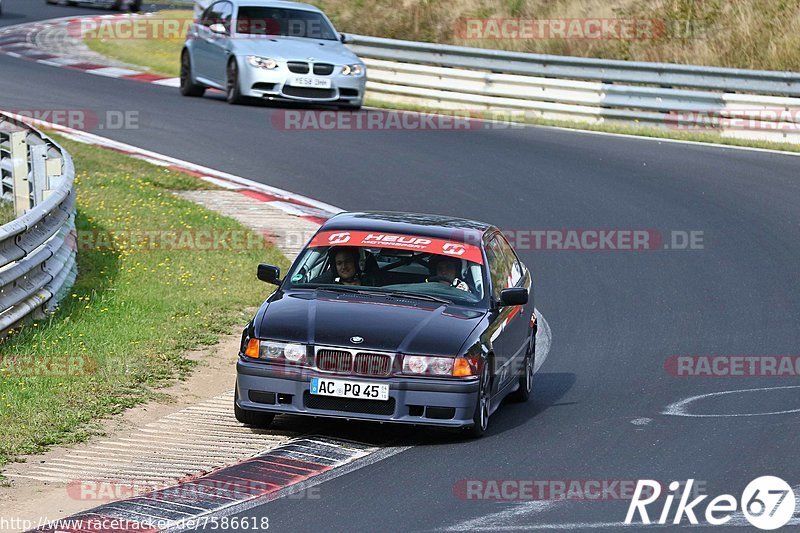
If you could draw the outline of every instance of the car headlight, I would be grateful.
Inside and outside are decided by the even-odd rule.
[[[270,361],[286,361],[297,364],[304,364],[306,361],[306,345],[295,343],[289,343],[265,340],[258,341],[260,345],[258,358]],[[251,343],[256,339],[251,339]]]
[[[342,68],[342,75],[349,76],[358,76],[362,75],[365,69],[364,65],[358,64],[354,64],[350,65],[344,65]]]
[[[454,358],[442,357],[418,356],[406,355],[403,359],[403,372],[407,373],[424,375],[451,376],[453,375]]]
[[[272,70],[278,67],[278,63],[274,59],[258,56],[247,56],[247,61],[251,66],[268,70]]]

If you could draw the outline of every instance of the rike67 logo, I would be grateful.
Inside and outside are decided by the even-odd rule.
[[[700,495],[690,501],[694,480],[690,479],[683,485],[675,480],[669,484],[669,490],[658,518],[653,517],[656,524],[663,525],[668,524],[672,510],[672,506],[677,496],[678,502],[671,523],[675,525],[680,524],[685,517],[691,525],[698,525],[698,515],[702,516],[709,525],[724,525],[731,521],[740,503],[742,514],[751,525],[762,530],[773,530],[783,527],[792,519],[796,504],[795,494],[789,484],[780,478],[772,476],[762,476],[750,482],[744,490],[738,503],[734,496],[727,494],[719,495],[707,503],[703,514],[696,508],[709,496]],[[657,501],[661,495],[661,484],[653,480],[639,480],[626,515],[625,524],[631,525],[637,512],[642,524],[652,524],[647,507]],[[684,488],[681,494],[676,493],[682,485]]]

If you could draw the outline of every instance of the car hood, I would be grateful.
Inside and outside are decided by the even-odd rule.
[[[274,297],[258,315],[254,324],[256,337],[261,338],[329,346],[357,347],[361,349],[420,354],[459,355],[459,350],[487,312],[464,307],[416,300],[356,295],[352,294],[322,297],[313,293],[285,293]],[[351,341],[351,337],[362,337],[364,342],[356,344]]]
[[[233,40],[233,50],[236,55],[257,55],[285,61],[303,61],[326,62],[336,64],[346,64],[361,63],[357,56],[338,41],[322,40],[293,37],[269,37],[259,36]]]

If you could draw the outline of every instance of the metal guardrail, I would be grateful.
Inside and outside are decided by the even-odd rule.
[[[17,218],[0,227],[0,338],[26,318],[40,316],[44,311],[51,310],[74,282],[77,271],[76,263],[74,166],[69,154],[46,136],[18,120],[0,113],[0,176],[2,183],[2,201],[13,201]]]
[[[634,62],[512,52],[351,35],[347,43],[368,65],[368,92],[372,98],[390,102],[446,109],[522,110],[531,118],[579,121],[595,123],[612,122],[633,123],[667,128],[688,129],[693,120],[726,136],[800,143],[800,73],[717,68],[660,63]]]

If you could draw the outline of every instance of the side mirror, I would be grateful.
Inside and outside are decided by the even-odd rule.
[[[262,281],[276,285],[278,285],[281,283],[280,276],[280,268],[272,265],[264,264],[259,264],[257,270],[257,278]]]
[[[212,32],[216,34],[227,35],[228,32],[224,25],[220,23],[216,23],[209,26],[209,30]]]
[[[339,39],[343,44],[349,42],[351,40],[349,36],[343,33],[340,33],[339,35]]]
[[[515,287],[513,288],[506,288],[501,291],[500,298],[500,306],[515,306],[527,304],[529,296],[528,291],[525,287]]]

